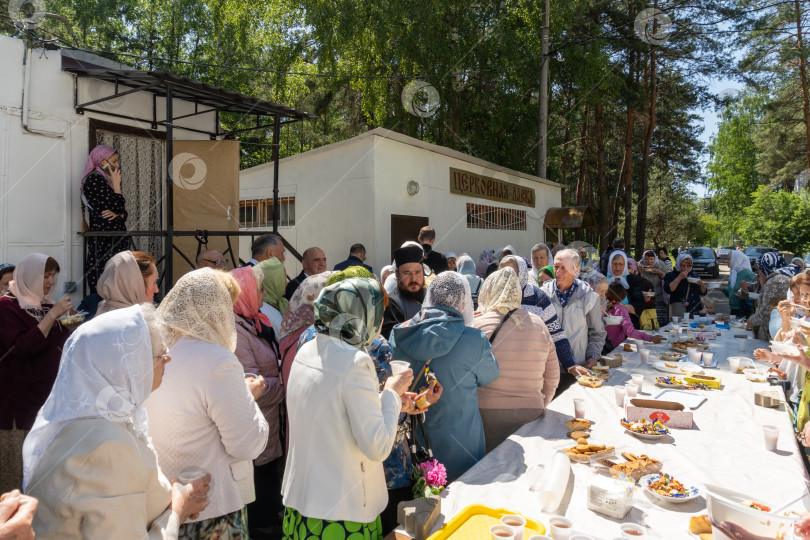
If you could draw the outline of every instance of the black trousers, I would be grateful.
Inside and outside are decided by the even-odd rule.
[[[248,524],[251,530],[268,528],[277,525],[281,526],[281,514],[283,510],[281,487],[285,464],[285,458],[282,457],[260,466],[254,466],[254,479],[256,500],[247,505],[248,517]]]
[[[413,500],[412,486],[408,486],[402,488],[388,489],[388,495],[389,499],[386,507],[382,512],[380,516],[381,518],[383,535],[386,535],[397,527],[398,523],[397,518],[397,507],[399,502]]]

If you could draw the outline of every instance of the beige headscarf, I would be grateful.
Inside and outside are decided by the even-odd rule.
[[[226,285],[214,269],[204,268],[188,273],[181,277],[158,307],[158,315],[167,327],[166,336],[167,347],[171,348],[181,337],[189,337],[217,345],[233,352],[236,346],[236,333],[232,299]]]
[[[505,315],[510,311],[521,308],[522,292],[518,278],[513,269],[509,267],[505,267],[494,272],[484,281],[479,294],[479,309],[483,314],[493,310]]]
[[[35,253],[25,256],[17,265],[13,273],[13,279],[9,284],[9,290],[16,298],[21,308],[26,310],[39,320],[44,316],[43,304],[49,307],[55,303],[52,299],[56,289],[56,279],[47,296],[44,292],[44,275],[48,256],[40,253]]]
[[[143,303],[147,301],[144,281],[138,264],[130,251],[123,251],[113,256],[106,264],[97,284],[97,292],[104,299],[98,306],[97,315],[111,311]]]

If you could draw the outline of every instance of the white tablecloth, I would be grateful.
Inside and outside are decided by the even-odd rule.
[[[645,378],[641,397],[652,397],[662,390],[654,385],[656,376],[667,375],[641,364],[639,354],[615,349],[627,359],[623,367],[610,369],[610,380],[597,389],[574,385],[553,401],[542,418],[524,426],[451,485],[443,495],[441,525],[468,505],[476,503],[515,510],[548,524],[548,516],[539,511],[536,495],[528,489],[538,467],[549,462],[554,451],[575,444],[568,436],[565,422],[574,417],[573,398],[586,398],[586,417],[592,422],[590,442],[617,446],[616,450],[648,455],[663,462],[663,471],[690,481],[702,488],[705,483],[721,485],[779,506],[807,492],[808,480],[789,416],[783,405],[779,410],[754,405],[754,391],[775,388],[783,398],[782,388],[747,381],[743,375],[730,373],[726,357],[738,355],[752,357],[756,347],[767,347],[767,343],[752,339],[745,340],[746,353],[738,353],[736,334],[745,334],[743,330],[723,330],[718,340],[707,342],[718,361],[718,369],[706,369],[706,373],[722,376],[724,388],[720,390],[696,391],[709,399],[694,410],[694,427],[690,429],[672,429],[672,442],[668,444],[640,440],[624,432],[620,424],[624,409],[616,405],[613,387],[629,381],[631,374],[642,373]],[[689,516],[707,512],[705,496],[686,503],[661,506],[637,488],[633,508],[621,521],[587,509],[587,487],[594,472],[589,466],[571,463],[572,473],[567,494],[555,514],[564,515],[575,522],[576,529],[601,538],[618,537],[620,522],[634,522],[644,525],[652,538],[691,538],[688,529]],[[762,426],[768,424],[779,427],[778,452],[765,450]],[[667,341],[655,346],[648,342],[651,363],[658,360],[657,353],[670,351],[671,333]],[[800,510],[810,504],[807,497],[804,503],[797,503],[793,508]]]

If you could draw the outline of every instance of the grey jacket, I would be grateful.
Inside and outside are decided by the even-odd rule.
[[[602,316],[600,298],[586,282],[576,279],[577,289],[564,309],[562,307],[556,293],[556,279],[545,282],[542,289],[548,296],[553,304],[570,343],[575,358],[578,363],[583,363],[588,358],[600,358],[606,337],[606,333]]]

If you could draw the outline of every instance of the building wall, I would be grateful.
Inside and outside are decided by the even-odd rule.
[[[376,265],[389,263],[391,214],[425,216],[430,218],[430,225],[436,229],[437,236],[434,249],[443,253],[450,251],[460,255],[466,251],[477,263],[480,252],[485,249],[495,249],[511,243],[522,255],[528,256],[533,245],[544,240],[542,224],[546,208],[561,205],[561,191],[559,187],[543,184],[524,178],[489,169],[458,159],[382,137],[375,137],[376,207],[375,226],[379,232],[374,251]],[[450,193],[450,167],[492,177],[535,189],[536,208],[479,199]],[[527,211],[527,231],[492,230],[467,228],[466,207],[468,202]],[[414,180],[420,184],[419,192],[415,196],[408,195],[406,187],[409,180]]]
[[[80,298],[83,269],[83,238],[76,234],[81,231],[80,178],[89,150],[89,118],[95,118],[117,124],[151,129],[151,125],[92,113],[78,115],[74,108],[74,76],[61,70],[61,51],[32,50],[29,95],[29,129],[42,132],[32,134],[22,129],[22,101],[24,82],[25,41],[0,35],[0,71],[3,75],[0,87],[0,262],[16,263],[29,252],[42,252],[57,259],[61,266],[57,296],[61,295],[65,282],[78,282],[78,291],[71,295],[75,301]],[[140,92],[97,107],[120,114],[151,118],[152,112],[151,94]],[[114,86],[94,80],[79,80],[79,102],[88,101],[114,93]],[[207,114],[182,120],[181,125],[211,130],[215,115]],[[193,112],[193,104],[175,100],[175,115]],[[175,139],[201,139],[204,135],[176,130]],[[163,118],[164,100],[160,99],[157,105],[159,120]]]
[[[374,244],[373,209],[373,155],[370,138],[346,141],[283,159],[280,163],[279,197],[294,195],[296,211],[295,227],[279,227],[279,232],[300,252],[311,246],[321,247],[325,252],[329,269],[348,257],[349,247],[356,242],[363,243],[369,251]],[[273,163],[268,163],[240,171],[240,199],[264,199],[273,197]],[[296,276],[301,270],[301,264],[292,256],[287,256],[284,266],[289,276]],[[250,237],[244,237],[240,244],[240,253],[245,261],[250,257]]]

